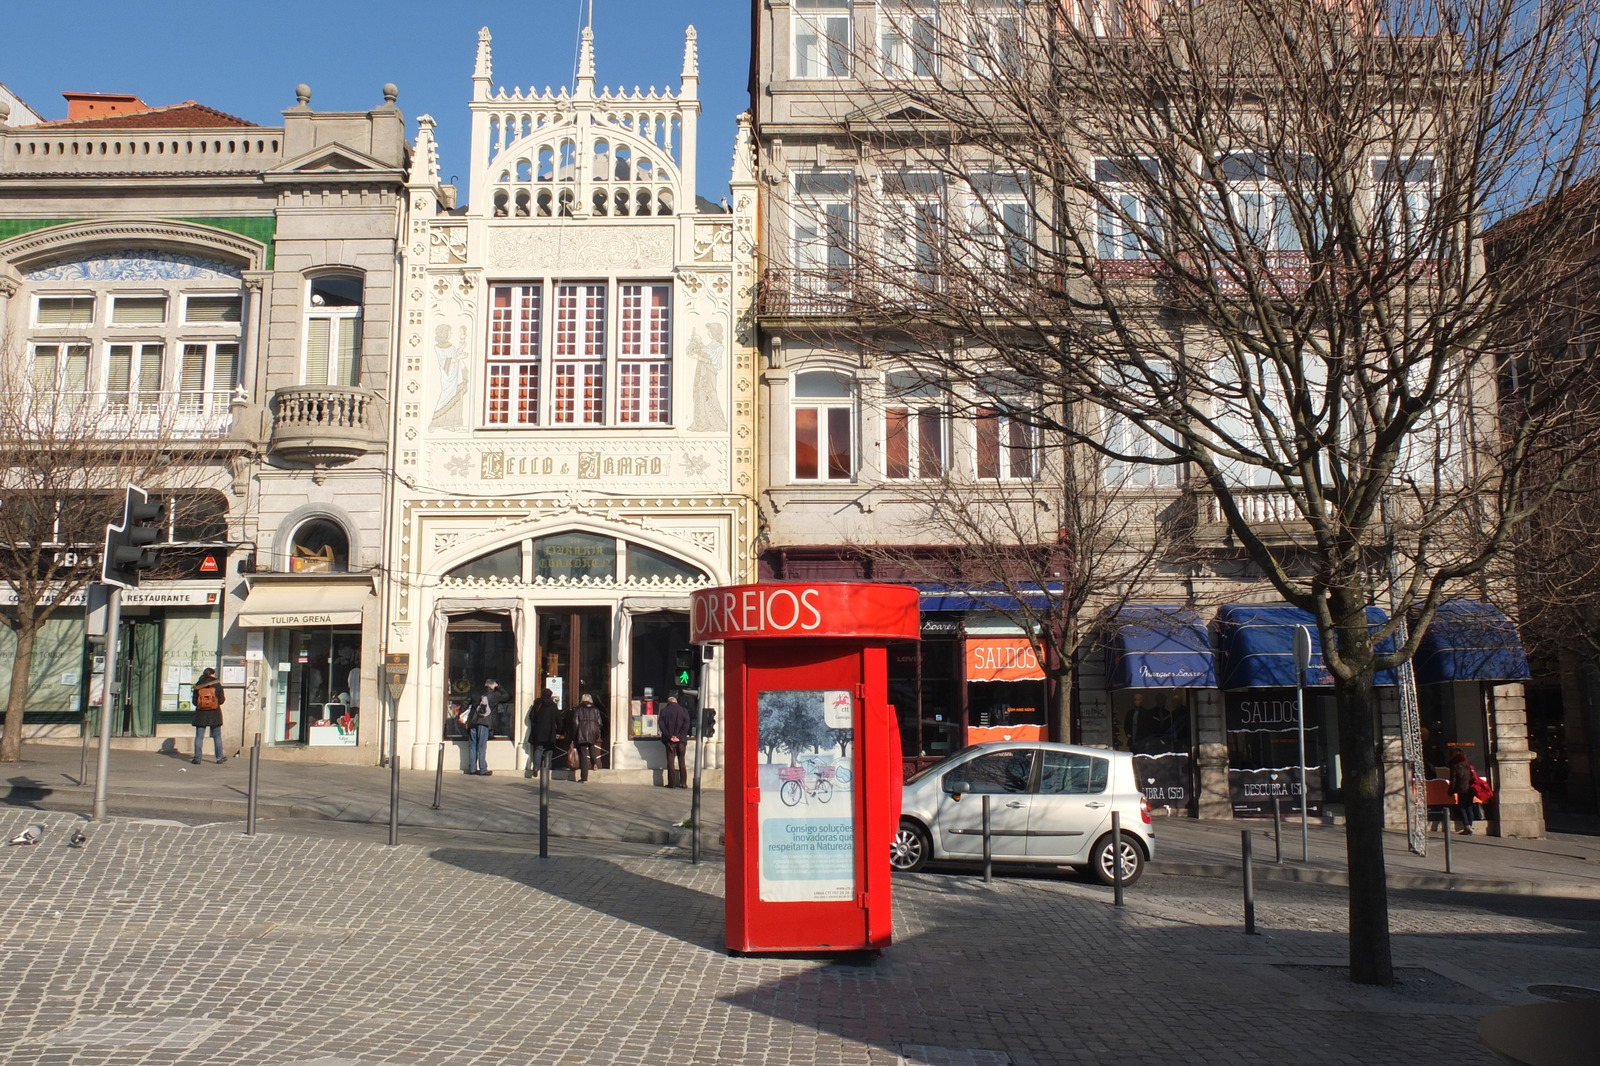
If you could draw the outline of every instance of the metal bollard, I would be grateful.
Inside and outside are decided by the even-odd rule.
[[[1446,806],[1442,822],[1444,841],[1444,871],[1447,875],[1452,873],[1451,845],[1452,827],[1450,811]]]
[[[544,860],[549,857],[549,791],[551,776],[551,766],[552,752],[547,747],[541,751],[539,772],[540,790],[539,857]]]
[[[1252,935],[1256,934],[1255,921],[1255,909],[1251,835],[1249,830],[1241,830],[1245,927],[1246,934]]]
[[[1282,843],[1281,836],[1282,828],[1281,805],[1281,798],[1275,796],[1273,802],[1275,853],[1274,863],[1282,864]]]
[[[1114,906],[1123,906],[1124,877],[1123,864],[1121,860],[1122,840],[1120,812],[1112,811],[1113,872]]]
[[[434,795],[431,810],[442,810],[442,787],[444,770],[445,744],[441,741],[438,749]]]
[[[256,829],[261,741],[261,734],[256,732],[250,754],[248,779],[246,835],[255,835]]]
[[[983,879],[986,884],[992,882],[991,822],[990,817],[990,796],[986,794],[981,797],[982,833]]]

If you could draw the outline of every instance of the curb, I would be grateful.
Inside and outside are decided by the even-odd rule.
[[[1556,898],[1600,899],[1600,886],[1572,883],[1537,884],[1532,882],[1470,877],[1454,874],[1390,873],[1385,880],[1390,889],[1469,892]],[[1343,870],[1253,864],[1253,876],[1257,880],[1320,884],[1349,887],[1349,877]],[[1150,865],[1150,873],[1242,881],[1241,868],[1235,864],[1196,862],[1157,862]]]

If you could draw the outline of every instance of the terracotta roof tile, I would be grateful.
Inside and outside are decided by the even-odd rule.
[[[136,129],[258,128],[257,124],[191,101],[140,111],[76,120],[59,120],[19,128],[85,130]]]

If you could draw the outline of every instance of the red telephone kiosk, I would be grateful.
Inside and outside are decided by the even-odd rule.
[[[890,847],[899,820],[902,779],[899,731],[887,692],[887,643],[920,638],[918,590],[907,586],[857,583],[777,583],[716,588],[693,593],[691,640],[723,643],[725,650],[726,929],[728,948],[736,952],[850,951],[885,947],[891,940]]]

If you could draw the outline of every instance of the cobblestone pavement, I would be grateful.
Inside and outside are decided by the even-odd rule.
[[[1127,907],[1113,908],[1109,891],[1065,876],[1011,877],[986,885],[968,874],[928,873],[896,878],[896,943],[879,958],[731,958],[723,948],[721,864],[690,865],[679,849],[567,843],[548,861],[484,835],[387,847],[380,841],[301,833],[288,823],[248,838],[237,822],[191,826],[120,819],[90,826],[87,849],[66,847],[76,815],[11,813],[7,835],[34,819],[48,826],[41,846],[0,848],[0,1061],[43,1066],[247,1063],[275,1066],[520,1063],[1022,1066],[1073,1064],[1494,1063],[1473,1035],[1479,1018],[1501,1006],[1536,1000],[1527,987],[1546,982],[1600,989],[1600,907],[1593,902],[1404,891],[1391,897],[1401,984],[1396,990],[1356,989],[1342,976],[1344,891],[1336,886],[1271,882],[1259,885],[1258,936],[1243,935],[1237,887],[1218,880],[1153,875],[1129,891]]]

